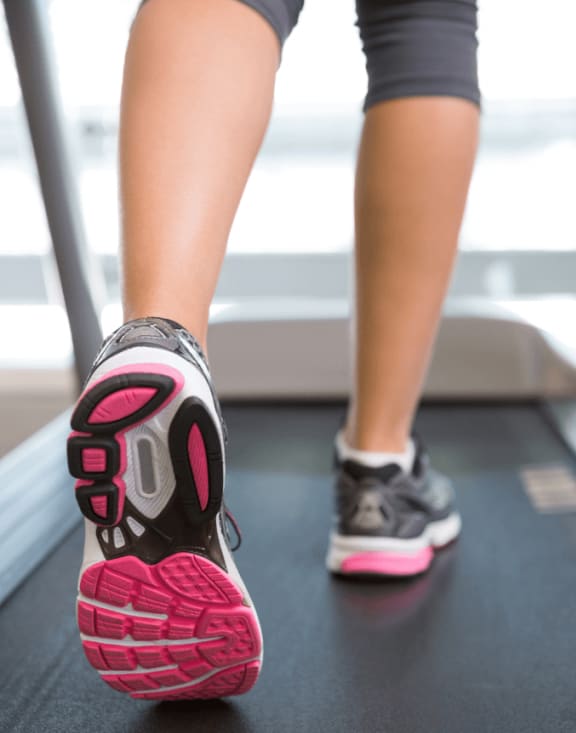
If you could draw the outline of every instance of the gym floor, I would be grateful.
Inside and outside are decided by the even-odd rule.
[[[131,700],[101,683],[84,658],[75,625],[74,600],[82,539],[80,526],[65,540],[0,609],[0,684],[5,702],[0,710],[0,731],[82,731],[147,732],[322,733],[481,733],[576,731],[574,680],[576,605],[576,512],[542,513],[534,509],[519,472],[526,467],[561,467],[574,471],[574,461],[535,405],[427,405],[420,410],[416,426],[429,446],[435,465],[455,478],[465,528],[459,543],[440,551],[429,574],[410,581],[353,581],[333,578],[324,570],[324,556],[331,518],[331,442],[344,410],[344,404],[264,404],[225,405],[229,433],[227,501],[243,529],[244,543],[236,558],[258,609],[265,637],[264,669],[258,685],[248,696],[219,701],[155,703]]]

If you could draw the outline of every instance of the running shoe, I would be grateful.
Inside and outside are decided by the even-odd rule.
[[[428,455],[419,437],[414,434],[416,453],[411,473],[406,473],[395,463],[376,468],[368,467],[352,460],[340,461],[336,450],[334,456],[336,513],[326,561],[328,569],[334,573],[350,575],[410,576],[422,573],[428,569],[433,559],[435,550],[455,540],[460,533],[461,519],[454,503],[454,492],[450,480],[431,468]]]
[[[211,379],[208,362],[195,338],[176,322],[158,318],[132,320],[118,329],[105,341],[72,415],[68,449],[69,470],[76,479],[75,496],[85,520],[85,546],[78,586],[77,619],[86,658],[108,685],[135,698],[162,700],[215,698],[245,693],[255,684],[262,662],[262,636],[257,614],[231,555],[230,520],[224,502],[226,428]]]

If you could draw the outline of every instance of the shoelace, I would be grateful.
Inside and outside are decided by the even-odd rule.
[[[224,514],[226,519],[229,524],[225,523],[225,528],[228,541],[232,552],[238,550],[242,543],[242,535],[237,521],[233,515],[228,508],[224,505]],[[233,547],[230,542],[230,536],[229,525],[231,525],[234,530],[236,537],[236,543]]]

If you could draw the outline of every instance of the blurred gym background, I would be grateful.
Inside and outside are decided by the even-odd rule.
[[[461,251],[426,392],[431,397],[517,396],[571,393],[575,387],[570,336],[575,317],[576,227],[574,199],[576,183],[576,47],[573,42],[576,8],[569,0],[551,0],[547,5],[548,24],[543,27],[539,2],[483,0],[480,4],[480,66],[484,103],[482,142],[461,238]],[[300,396],[343,396],[347,385],[347,367],[340,340],[346,337],[352,239],[353,160],[360,126],[365,79],[352,2],[330,3],[332,32],[323,36],[326,53],[315,55],[315,42],[322,25],[327,1],[307,2],[301,21],[287,45],[278,80],[273,121],[238,214],[214,305],[210,349],[216,382],[223,397]],[[0,432],[0,455],[70,404],[74,389],[71,342],[7,29],[0,4],[0,319],[4,336],[0,352],[0,404],[11,428]],[[91,286],[105,333],[120,322],[116,156],[118,112],[123,56],[136,0],[94,3],[86,0],[53,0],[47,3],[55,71],[79,193]],[[311,347],[310,370],[299,374],[289,359],[294,336]]]

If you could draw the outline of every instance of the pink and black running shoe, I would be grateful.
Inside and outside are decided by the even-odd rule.
[[[195,338],[177,323],[162,318],[144,318],[124,324],[105,341],[73,413],[68,448],[69,470],[76,479],[75,494],[85,520],[86,537],[78,591],[77,618],[86,658],[107,684],[136,698],[164,700],[224,697],[245,693],[255,684],[262,662],[262,636],[256,611],[232,558],[228,528],[230,517],[224,506],[226,428],[212,383],[207,360]]]

